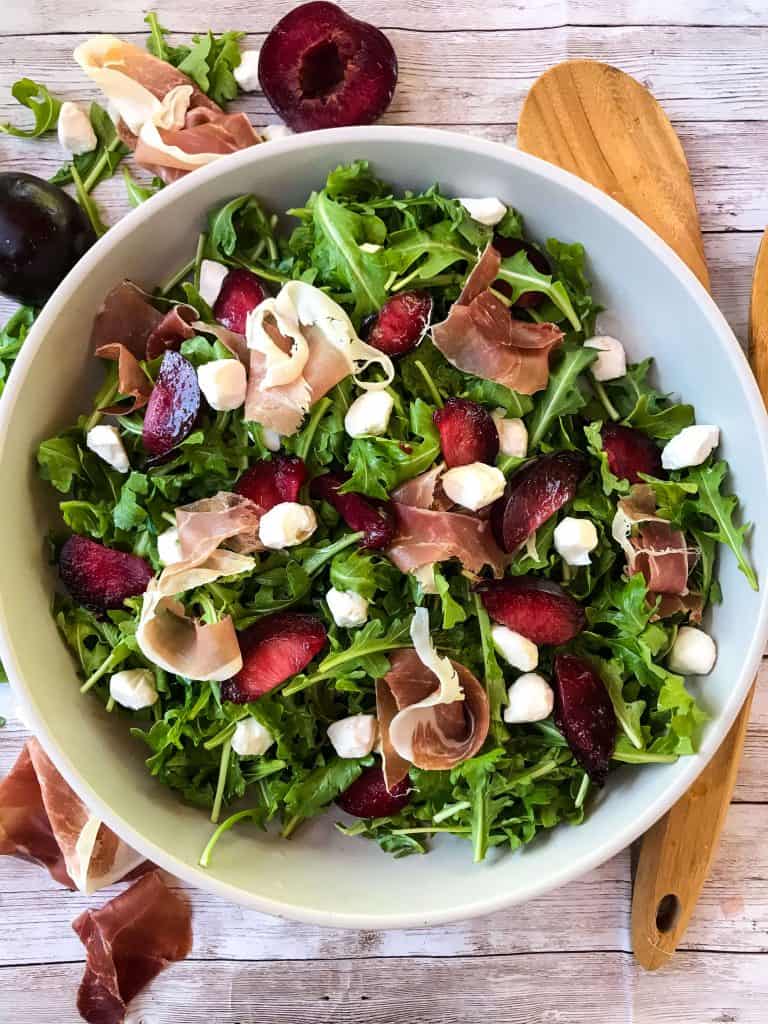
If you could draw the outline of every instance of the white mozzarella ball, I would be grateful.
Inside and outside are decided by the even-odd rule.
[[[281,436],[278,432],[271,428],[262,426],[262,440],[266,448],[272,452],[278,452],[281,447]]]
[[[503,625],[494,624],[491,628],[492,641],[497,652],[512,666],[522,672],[530,672],[538,666],[538,647],[531,641],[517,632]]]
[[[361,244],[360,244],[359,248],[364,252],[370,254],[374,254],[382,249],[381,245],[374,243],[366,242]]]
[[[99,424],[89,430],[86,437],[86,446],[110,466],[120,473],[127,473],[130,468],[129,460],[121,438],[116,426]]]
[[[386,432],[393,409],[394,404],[392,396],[385,390],[365,392],[353,401],[346,413],[344,420],[345,429],[348,435],[353,438],[368,436],[381,436]]]
[[[229,411],[239,408],[245,401],[247,382],[245,367],[238,359],[218,359],[198,366],[197,370],[198,382],[201,390],[211,408],[217,411]]]
[[[560,521],[554,530],[554,544],[557,551],[567,564],[573,566],[585,566],[590,564],[590,553],[598,545],[598,533],[592,520],[567,516]]]
[[[258,70],[260,50],[247,50],[242,52],[240,64],[235,68],[233,73],[236,81],[241,90],[247,92],[256,91],[260,90],[260,86],[258,74]]]
[[[183,557],[178,529],[175,527],[170,527],[158,535],[157,540],[158,556],[161,563],[165,566],[171,565],[182,561]]]
[[[289,127],[283,124],[271,124],[263,127],[259,133],[264,141],[275,141],[292,136],[294,133]]]
[[[219,295],[224,280],[229,272],[229,268],[216,260],[203,259],[200,266],[199,293],[209,307],[213,307]]]
[[[231,748],[239,757],[258,756],[262,755],[274,744],[274,737],[265,727],[252,716],[248,717],[238,722],[231,740]]]
[[[664,469],[675,470],[701,465],[720,443],[720,432],[718,427],[713,425],[694,425],[684,428],[667,443],[662,451],[662,465]]]
[[[109,687],[110,697],[117,703],[131,710],[139,710],[154,705],[158,698],[154,675],[149,669],[130,669],[113,674],[110,679]]]
[[[506,481],[503,474],[498,468],[479,462],[449,469],[441,479],[444,492],[452,502],[474,511],[487,506],[503,495]]]
[[[270,509],[262,516],[259,526],[259,538],[266,548],[279,550],[287,547],[291,547],[304,542],[313,534],[317,526],[317,520],[313,509],[309,506],[294,502],[282,502]]]
[[[326,593],[326,600],[336,625],[345,628],[351,628],[359,626],[367,621],[369,602],[359,594],[353,591],[340,591],[333,587]]]
[[[716,661],[717,651],[715,643],[711,636],[701,629],[684,626],[679,629],[674,643],[668,657],[668,666],[672,672],[682,675],[705,675],[710,673]]]
[[[73,102],[67,101],[61,104],[58,120],[57,131],[59,142],[63,149],[72,156],[85,154],[94,150],[97,145],[97,139],[88,115],[83,109]]]
[[[584,347],[595,349],[599,353],[597,359],[591,363],[590,370],[595,380],[601,382],[614,380],[624,376],[627,368],[626,354],[622,342],[610,336],[594,336],[584,342]]]
[[[336,721],[328,727],[327,732],[329,739],[337,754],[342,758],[357,758],[364,757],[371,753],[377,738],[378,729],[376,716],[365,714],[359,714]]]
[[[475,198],[461,197],[459,201],[472,219],[483,225],[492,227],[499,223],[507,213],[507,207],[496,197]]]
[[[523,723],[540,721],[548,717],[552,712],[554,705],[554,693],[548,681],[538,673],[527,673],[520,676],[508,689],[508,703],[503,714],[504,721],[508,723]]]
[[[502,455],[523,458],[527,454],[528,442],[528,433],[524,421],[519,418],[505,418],[503,410],[498,410],[492,414],[497,430],[499,438],[499,447]]]

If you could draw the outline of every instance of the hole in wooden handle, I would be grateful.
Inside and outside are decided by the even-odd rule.
[[[670,893],[661,898],[657,907],[656,916],[656,926],[658,931],[663,934],[669,932],[674,926],[679,916],[680,910],[680,901],[674,893]]]

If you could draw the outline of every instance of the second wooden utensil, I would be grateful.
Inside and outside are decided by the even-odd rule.
[[[546,72],[534,83],[523,106],[518,127],[519,148],[561,166],[608,193],[641,218],[675,250],[708,289],[709,280],[693,190],[685,155],[672,125],[652,95],[634,79],[615,68],[594,61],[569,61]],[[752,690],[725,741],[689,791],[643,838],[633,896],[632,936],[634,953],[640,964],[651,971],[668,962],[686,928],[709,870],[732,793],[752,699]],[[761,358],[768,368],[768,340],[764,340]]]

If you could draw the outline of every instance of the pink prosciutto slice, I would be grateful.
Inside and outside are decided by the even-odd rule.
[[[201,91],[184,73],[132,44],[111,36],[102,36],[87,41],[76,48],[74,56],[81,67],[112,100],[122,115],[117,125],[120,138],[134,151],[139,164],[169,182],[222,156],[258,143],[260,138],[244,114],[227,114]]]
[[[128,1003],[171,963],[184,959],[192,948],[191,912],[187,901],[171,890],[158,871],[152,871],[100,908],[86,910],[71,925],[86,949],[86,968],[77,994],[77,1009],[88,1024],[123,1024]]]
[[[157,174],[168,184],[194,170],[186,156],[207,155],[223,156],[257,144],[261,139],[244,113],[227,114],[219,109],[199,108],[188,110],[182,127],[173,129],[159,129],[159,134],[164,144],[180,151],[181,155],[173,155],[138,138],[135,148],[135,158],[137,163],[149,171]]]
[[[121,282],[110,290],[94,320],[91,335],[91,345],[97,356],[101,347],[109,344],[120,343],[138,359],[145,359],[148,339],[164,318],[162,314],[149,302],[145,293],[133,282],[126,280]]]
[[[394,718],[401,712],[423,701],[439,688],[439,679],[421,660],[416,650],[395,651],[390,657],[391,668],[385,676],[376,682],[377,714],[380,729],[384,772],[388,792],[392,792],[407,777],[410,764],[426,770],[447,770],[473,756],[480,750],[487,736],[490,721],[488,699],[484,688],[469,670],[458,662],[450,661],[459,678],[465,699],[424,709],[410,739],[412,757],[408,759],[395,749],[390,731]]]
[[[489,244],[469,277],[459,298],[451,308],[447,319],[433,327],[432,334],[435,344],[449,362],[460,370],[504,385],[521,393],[532,394],[546,387],[549,375],[549,353],[562,340],[563,332],[553,323],[530,323],[513,319],[507,307],[490,289],[498,274],[502,259],[496,249]]]
[[[392,501],[415,508],[445,510],[451,507],[451,502],[445,495],[440,484],[440,479],[447,468],[445,462],[439,462],[430,469],[398,486],[392,493]]]
[[[688,594],[688,576],[696,560],[697,552],[687,544],[685,534],[666,520],[656,515],[656,503],[654,491],[649,485],[633,485],[628,497],[619,501],[612,528],[613,537],[621,546],[627,557],[627,569],[630,574],[640,572],[644,576],[650,593],[672,595],[683,597]]]
[[[228,492],[219,492],[213,496],[177,508],[175,512],[182,558],[195,561],[205,557],[224,543],[231,550],[246,554],[263,548],[258,538],[258,531],[262,510],[246,497]]]
[[[129,847],[101,822],[90,814],[85,806],[60,775],[36,739],[29,739],[9,773],[0,783],[0,854],[10,855],[39,864],[47,869],[55,880],[67,887],[89,893],[122,879],[144,862],[144,858]]]
[[[305,331],[308,337],[309,354],[301,377],[287,384],[264,388],[263,384],[266,373],[266,360],[262,353],[254,349],[250,349],[250,364],[245,409],[245,418],[256,422],[284,436],[290,436],[298,430],[309,406],[317,401],[350,373],[350,364],[344,353],[325,338],[321,331]],[[275,329],[271,335],[285,352],[291,351],[291,342]]]
[[[166,350],[178,350],[183,341],[195,336],[195,329],[191,326],[197,319],[198,313],[193,307],[186,304],[179,304],[171,309],[165,314],[147,339],[146,352],[146,359],[153,359],[159,356]]]
[[[419,508],[393,503],[397,528],[393,542],[387,551],[389,559],[403,572],[410,572],[431,563],[457,558],[466,570],[479,574],[487,564],[497,576],[502,576],[506,557],[496,543],[489,523],[469,515]]]

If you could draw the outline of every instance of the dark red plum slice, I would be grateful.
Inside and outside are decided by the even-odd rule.
[[[541,274],[550,275],[552,270],[549,260],[545,253],[533,244],[525,240],[508,238],[495,234],[493,241],[494,246],[503,258],[511,257],[521,250],[525,252],[531,265]],[[542,304],[546,296],[542,292],[530,291],[521,294],[514,305],[520,308],[536,308]],[[507,281],[497,281],[494,286],[500,292],[509,297],[514,293],[512,287]]]
[[[239,334],[245,334],[247,315],[266,299],[266,293],[259,278],[247,269],[237,268],[230,271],[224,279],[222,286],[213,308],[214,318],[222,325]]]
[[[300,490],[307,478],[307,469],[305,463],[297,456],[278,455],[269,460],[261,460],[252,465],[240,478],[235,487],[236,492],[249,499],[266,511],[283,502],[297,502]]]
[[[656,477],[667,476],[662,467],[660,449],[651,438],[638,429],[607,422],[602,429],[602,441],[610,470],[617,477],[628,480],[632,484],[641,483],[640,473]]]
[[[388,355],[393,357],[403,355],[415,349],[421,341],[429,326],[433,307],[433,300],[427,292],[421,291],[399,293],[391,297],[377,314],[367,320],[363,328],[363,335],[369,344]]]
[[[368,124],[378,119],[391,102],[397,79],[397,59],[391,44],[384,34],[372,25],[353,18],[335,4],[324,2],[313,2],[299,6],[284,16],[270,32],[261,48],[259,62],[259,80],[265,95],[276,111],[293,130],[298,132],[343,126]]]
[[[153,570],[147,562],[138,556],[112,549],[83,536],[74,535],[63,544],[59,557],[59,574],[66,588],[76,602],[94,610],[102,611],[121,608],[127,598],[143,594],[153,576]]]
[[[142,438],[145,449],[153,459],[167,455],[191,433],[200,411],[201,395],[196,372],[192,364],[177,352],[166,351],[145,412]]]
[[[617,722],[612,704],[602,679],[589,662],[571,654],[556,655],[554,664],[555,694],[554,721],[566,740],[576,759],[596,785],[602,786],[605,782],[615,745]]]
[[[499,451],[499,437],[497,428],[489,412],[482,405],[470,400],[458,398],[449,398],[443,407],[435,412],[433,418],[440,434],[441,450],[447,466],[451,468],[477,462],[493,464]]]
[[[522,576],[481,583],[479,589],[482,601],[490,617],[495,621],[519,633],[538,645],[559,645],[569,642],[584,628],[586,621],[585,611],[576,600],[555,582],[531,576]]]
[[[342,473],[334,471],[322,475],[312,480],[311,491],[313,497],[324,500],[333,506],[347,525],[355,532],[362,531],[366,534],[359,547],[369,549],[382,549],[391,545],[396,529],[395,518],[389,503],[369,498],[356,493],[338,493],[348,478]]]
[[[492,507],[491,522],[498,543],[506,552],[511,553],[518,549],[534,531],[574,497],[579,484],[589,471],[589,460],[583,453],[572,451],[562,451],[536,457],[511,476],[504,494]]]
[[[243,659],[243,667],[237,675],[221,685],[222,698],[235,703],[244,703],[256,700],[301,671],[322,651],[328,641],[324,623],[316,616],[304,613],[279,612],[264,617],[238,635]]]
[[[336,803],[341,809],[354,816],[361,818],[374,818],[385,817],[397,814],[410,801],[410,782],[407,777],[394,786],[391,792],[387,790],[382,768],[377,764],[367,769],[337,798]]]

